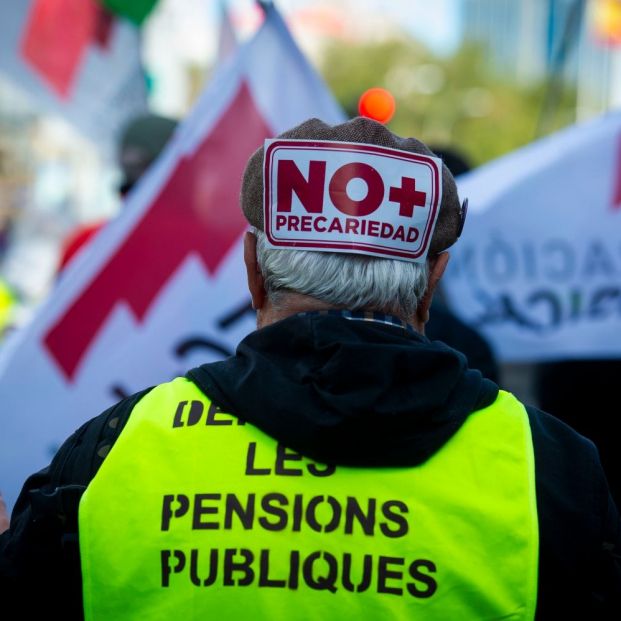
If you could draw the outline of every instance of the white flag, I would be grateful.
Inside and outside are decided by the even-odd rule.
[[[450,305],[461,318],[482,331],[494,347],[501,362],[535,362],[553,359],[621,357],[621,111],[582,124],[572,126],[464,175],[458,179],[460,198],[469,198],[470,208],[462,237],[451,251],[451,258],[444,282]]]
[[[146,84],[140,60],[139,29],[127,20],[115,17],[94,0],[6,0],[0,3],[0,71],[30,96],[35,104],[63,117],[86,136],[108,147],[113,147],[120,128],[131,118],[146,111],[147,102]]]
[[[251,153],[267,139],[313,116],[333,124],[344,120],[343,112],[300,52],[275,9],[269,8],[263,25],[252,39],[239,48],[235,59],[216,74],[187,120],[181,125],[159,159],[131,193],[119,217],[108,225],[68,267],[52,296],[33,319],[5,348],[0,359],[0,427],[0,488],[11,505],[26,475],[46,464],[61,441],[85,421],[117,401],[121,396],[169,379],[201,363],[219,359],[233,352],[238,341],[255,328],[255,317],[249,306],[241,239],[247,226],[238,203],[243,169]]]
[[[218,43],[216,55],[216,64],[222,64],[231,58],[237,50],[238,43],[234,28],[224,0],[220,0],[220,25]]]

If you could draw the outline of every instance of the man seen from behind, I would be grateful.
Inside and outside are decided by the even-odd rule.
[[[232,358],[194,368],[184,376],[129,397],[89,422],[67,440],[48,468],[28,479],[13,512],[10,529],[0,537],[0,569],[5,605],[20,593],[19,610],[44,605],[69,619],[407,619],[444,620],[621,619],[620,522],[594,445],[551,416],[524,405],[467,365],[464,355],[423,335],[431,300],[464,222],[465,210],[449,170],[418,139],[397,137],[380,123],[360,117],[335,127],[313,118],[263,145],[249,159],[242,183],[241,206],[251,228],[244,238],[244,257],[258,328],[243,340]]]

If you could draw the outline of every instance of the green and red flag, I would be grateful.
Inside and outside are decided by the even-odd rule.
[[[30,0],[26,2],[3,3],[0,7],[0,71],[32,96],[33,100],[49,111],[63,115],[86,135],[98,141],[113,138],[120,124],[146,108],[146,84],[140,61],[140,26],[158,0]]]
[[[121,212],[72,260],[51,295],[11,343],[0,351],[0,487],[9,508],[17,497],[18,487],[28,474],[46,464],[48,446],[55,445],[85,420],[79,418],[113,405],[120,396],[166,380],[201,362],[224,358],[256,324],[244,283],[243,236],[248,227],[238,205],[240,182],[247,159],[265,140],[313,116],[334,124],[346,119],[342,109],[295,43],[275,7],[266,6],[266,17],[260,29],[217,66],[212,78],[155,163],[132,189]]]
[[[139,26],[151,12],[159,0],[101,0],[101,4],[112,13],[123,16]]]

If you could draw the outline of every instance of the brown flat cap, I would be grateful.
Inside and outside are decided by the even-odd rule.
[[[284,139],[324,140],[370,144],[431,156],[436,156],[425,144],[414,138],[402,138],[394,134],[380,123],[365,117],[357,117],[342,124],[330,126],[318,119],[313,118],[277,136]],[[447,166],[443,164],[442,175],[442,198],[440,212],[431,242],[429,254],[434,255],[451,246],[458,239],[462,222],[461,209],[455,181]],[[263,175],[264,149],[262,145],[250,158],[244,172],[241,193],[241,208],[248,222],[259,230],[264,230],[263,213]]]

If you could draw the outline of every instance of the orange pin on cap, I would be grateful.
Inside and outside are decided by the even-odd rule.
[[[378,87],[367,89],[360,97],[358,104],[359,115],[378,121],[383,124],[389,122],[395,113],[396,105],[394,97],[388,90]]]

